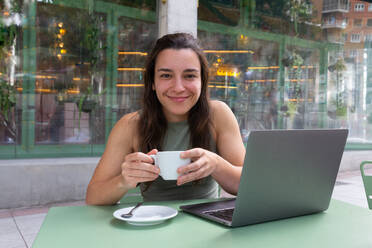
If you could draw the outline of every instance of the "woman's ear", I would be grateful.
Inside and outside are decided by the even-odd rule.
[[[156,84],[152,83],[152,90],[155,91],[155,85]]]

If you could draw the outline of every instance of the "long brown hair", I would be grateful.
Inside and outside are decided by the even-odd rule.
[[[208,100],[208,64],[204,54],[199,45],[197,40],[192,35],[185,33],[175,33],[166,35],[159,39],[148,56],[145,68],[143,104],[140,114],[139,127],[140,141],[139,145],[142,152],[147,152],[155,148],[162,151],[162,145],[167,128],[167,121],[163,112],[161,103],[160,103],[152,86],[154,82],[155,68],[156,59],[159,53],[165,49],[192,49],[197,55],[199,59],[201,67],[201,94],[196,104],[190,109],[188,116],[188,121],[190,133],[190,143],[191,147],[199,147],[209,149],[211,134],[210,130],[211,124]]]

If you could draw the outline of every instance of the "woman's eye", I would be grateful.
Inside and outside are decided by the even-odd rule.
[[[171,77],[171,75],[169,74],[161,74],[160,76],[161,78],[165,78],[166,79]]]
[[[185,78],[189,79],[193,79],[197,77],[196,75],[192,74],[189,74],[185,75]]]

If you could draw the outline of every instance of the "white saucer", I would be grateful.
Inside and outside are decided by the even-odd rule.
[[[133,214],[132,218],[124,218],[120,216],[129,212],[134,206],[120,209],[115,211],[112,215],[117,219],[125,221],[133,225],[142,226],[153,225],[158,224],[166,220],[174,217],[178,214],[178,210],[168,207],[164,206],[148,205],[144,205],[146,206],[141,206],[136,209]]]

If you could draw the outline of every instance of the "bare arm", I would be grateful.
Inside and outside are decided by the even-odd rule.
[[[217,165],[212,175],[225,191],[232,194],[237,194],[245,155],[245,149],[240,132],[239,126],[234,114],[227,105],[221,102],[217,102],[220,106],[216,109],[215,122],[217,135],[216,139],[217,147],[219,153]]]
[[[245,148],[240,133],[239,127],[236,118],[228,106],[222,102],[218,101],[211,101],[212,117],[212,121],[215,128],[216,138],[216,142],[219,155],[209,151],[199,148],[189,150],[182,153],[181,156],[185,157],[194,158],[194,161],[189,165],[179,168],[178,172],[183,175],[178,178],[177,184],[179,185],[211,175],[221,186],[226,191],[232,194],[236,194],[239,186],[241,171],[244,160],[245,152]]]
[[[137,124],[136,117],[136,113],[130,113],[119,120],[112,130],[107,143],[106,148],[102,156],[90,182],[88,186],[86,197],[86,203],[93,205],[102,205],[115,204],[127,193],[129,189],[136,187],[137,183],[141,182],[154,180],[158,175],[158,169],[152,165],[152,159],[145,154],[136,152],[136,128]]]

